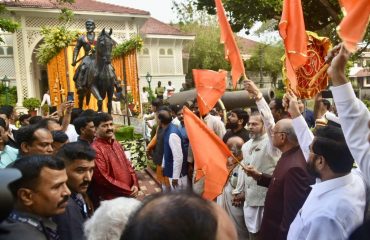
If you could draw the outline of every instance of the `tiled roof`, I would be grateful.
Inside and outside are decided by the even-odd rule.
[[[370,70],[368,68],[364,68],[362,69],[355,74],[354,75],[353,77],[365,77],[370,76]]]
[[[51,0],[21,0],[17,1],[11,0],[0,0],[0,3],[4,4],[8,7],[34,8],[53,9],[58,9],[64,7],[66,7],[74,11],[81,11],[102,12],[106,12],[123,14],[144,15],[150,15],[149,12],[132,8],[120,6],[112,4],[100,2],[95,0],[75,0],[75,3],[69,4],[57,5],[55,0],[49,1]]]
[[[245,53],[250,54],[252,53],[254,48],[257,46],[258,42],[253,40],[248,39],[243,37],[237,37],[236,40],[238,44],[240,51],[242,54]]]
[[[175,27],[168,24],[162,22],[158,20],[153,18],[149,18],[144,24],[140,30],[141,33],[146,34],[168,35],[174,35],[189,36],[193,36],[195,35],[185,33],[181,31]]]

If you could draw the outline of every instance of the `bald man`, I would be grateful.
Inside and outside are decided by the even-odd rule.
[[[244,83],[245,88],[254,98],[262,118],[270,140],[273,146],[281,151],[281,156],[272,175],[267,174],[257,170],[251,165],[247,167],[246,173],[257,181],[257,184],[268,188],[265,201],[264,212],[258,238],[263,240],[268,239],[274,239],[279,240],[286,239],[289,228],[297,213],[302,206],[311,190],[310,185],[314,184],[314,179],[308,172],[306,166],[306,161],[298,143],[297,137],[294,130],[291,119],[282,119],[275,124],[271,111],[266,101],[263,99],[262,94],[252,81],[246,80]]]
[[[238,181],[239,174],[245,175],[240,168],[241,168],[237,161],[242,161],[243,157],[242,148],[244,141],[241,137],[237,136],[229,138],[226,143],[228,147],[233,154],[237,160],[232,158],[228,158],[227,167],[233,173],[231,173],[221,195],[217,197],[217,204],[221,206],[228,214],[231,219],[232,219],[237,231],[238,235],[238,239],[248,239],[248,230],[246,227],[244,220],[243,206],[240,204],[234,204],[232,191],[234,191]]]

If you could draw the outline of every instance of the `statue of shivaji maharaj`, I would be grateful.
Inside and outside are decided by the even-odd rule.
[[[77,89],[77,93],[79,97],[79,106],[82,110],[83,99],[86,94],[86,101],[88,104],[90,97],[90,87],[92,83],[89,82],[89,78],[87,72],[90,65],[94,63],[95,57],[95,53],[96,39],[94,29],[95,31],[95,24],[93,20],[90,19],[85,22],[86,30],[86,34],[81,35],[78,39],[76,45],[74,49],[73,54],[72,66],[76,66],[79,61],[82,61],[76,70],[75,74],[73,78],[75,85]],[[85,53],[83,57],[79,59],[77,59],[81,48],[83,48]]]

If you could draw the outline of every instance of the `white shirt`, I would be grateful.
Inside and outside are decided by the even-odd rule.
[[[176,117],[172,119],[171,123],[178,127],[180,127],[181,123],[177,117]]]
[[[43,95],[43,100],[42,100],[41,105],[42,107],[45,103],[49,106],[51,106],[51,102],[50,95],[46,93]]]
[[[325,239],[326,240],[343,240],[347,239],[351,232],[363,222],[366,200],[366,187],[364,179],[359,171],[355,170],[344,176],[324,181],[317,181],[315,185],[311,185],[312,189],[304,204],[301,209],[297,214],[294,220],[290,226],[287,239],[296,240],[304,239],[309,240]],[[313,134],[309,129],[302,115],[293,120],[293,126],[295,131],[301,148],[306,160],[308,160],[309,154],[309,146],[313,139]]]
[[[217,135],[222,139],[226,132],[225,126],[221,119],[217,117],[210,114],[207,114],[205,118],[204,116],[204,121],[209,128]]]
[[[78,140],[78,136],[79,136],[76,131],[74,125],[70,124],[69,124],[66,131],[65,132],[68,137],[70,143],[71,142],[76,142]]]
[[[346,141],[348,146],[355,161],[362,173],[369,188],[370,178],[370,145],[368,138],[370,131],[368,127],[368,123],[370,119],[370,114],[363,102],[356,98],[355,94],[350,83],[331,88],[333,95],[334,102],[335,102],[339,118]]]
[[[142,92],[141,95],[141,99],[142,103],[148,103],[148,101],[149,93],[147,92]]]

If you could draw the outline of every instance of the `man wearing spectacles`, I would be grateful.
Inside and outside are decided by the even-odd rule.
[[[271,175],[258,171],[255,167],[250,165],[246,167],[246,173],[257,181],[257,184],[268,188],[266,196],[263,216],[258,239],[286,239],[290,225],[299,210],[305,201],[311,189],[310,186],[314,181],[306,169],[306,162],[303,154],[298,144],[298,140],[293,128],[291,119],[282,119],[275,123],[272,113],[267,103],[263,98],[261,92],[251,80],[246,80],[244,83],[245,89],[255,98],[258,109],[261,114],[269,139],[273,146],[281,151],[281,156],[277,163],[275,169]]]

